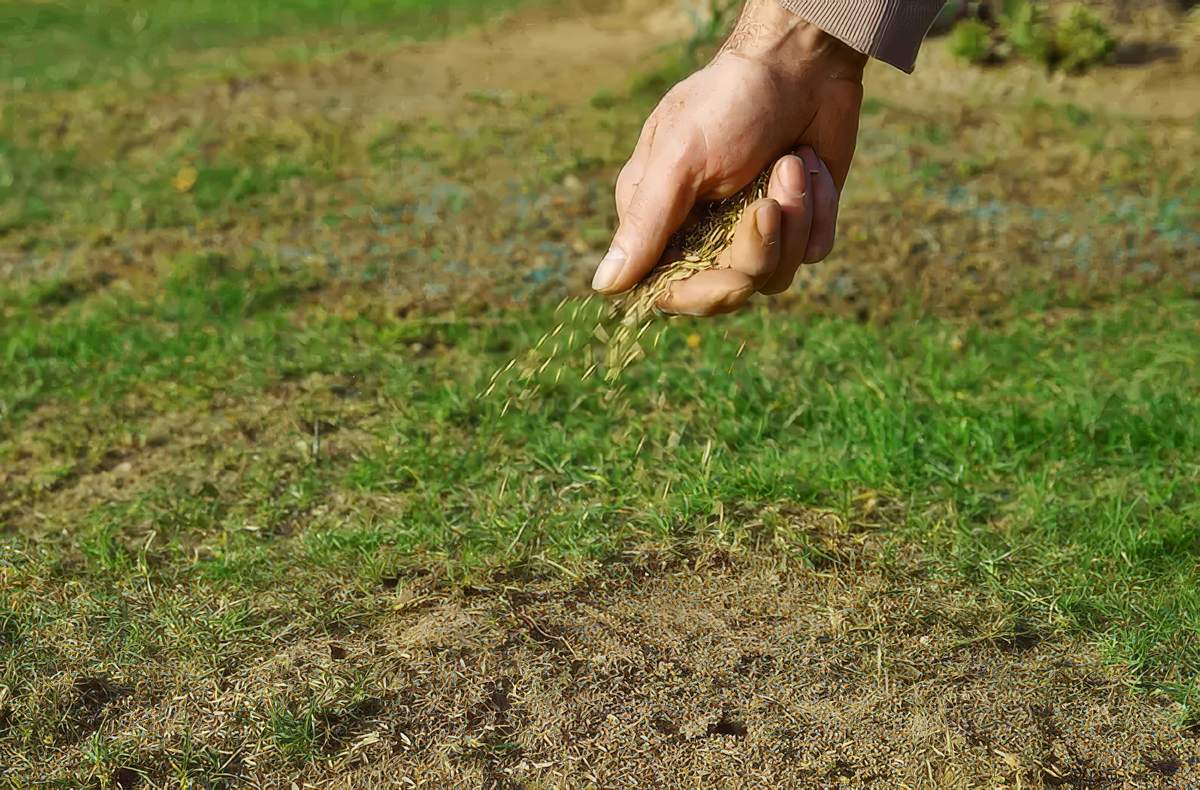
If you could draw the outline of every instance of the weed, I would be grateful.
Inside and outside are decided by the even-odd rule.
[[[1056,65],[1063,70],[1069,72],[1079,72],[1103,61],[1116,48],[1116,40],[1105,25],[1093,12],[1082,6],[1074,6],[1055,28],[1054,37]]]
[[[1045,65],[1049,65],[1053,51],[1053,42],[1042,10],[1037,0],[1006,0],[998,17],[1000,29],[1004,41],[1013,51],[1031,61]]]
[[[954,27],[950,38],[949,47],[952,54],[959,58],[975,64],[986,64],[994,57],[991,36],[991,30],[987,24],[977,20],[964,20]]]

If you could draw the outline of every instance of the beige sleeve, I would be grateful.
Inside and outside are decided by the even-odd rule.
[[[863,53],[882,60],[907,72],[912,72],[921,44],[946,0],[779,0],[782,6],[824,31]]]

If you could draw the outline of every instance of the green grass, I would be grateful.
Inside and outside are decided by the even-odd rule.
[[[0,458],[16,461],[32,408],[56,416],[34,431],[51,450],[43,459],[25,454],[26,483],[10,487],[8,520],[16,519],[22,497],[78,476],[109,453],[133,457],[156,415],[229,411],[230,419],[257,423],[252,441],[236,430],[230,447],[217,428],[208,446],[206,469],[246,457],[237,473],[198,479],[187,464],[164,464],[116,502],[61,516],[77,526],[54,546],[16,537],[16,551],[58,566],[50,583],[84,590],[73,606],[98,605],[117,592],[140,600],[139,585],[171,582],[202,597],[209,588],[242,598],[344,578],[367,588],[418,566],[459,581],[501,568],[518,575],[605,561],[632,543],[712,533],[727,541],[783,541],[802,556],[813,550],[779,513],[798,507],[832,508],[854,521],[865,495],[891,504],[891,538],[923,544],[954,574],[966,577],[1050,623],[1093,635],[1146,679],[1190,698],[1200,661],[1196,521],[1200,516],[1200,371],[1194,351],[1200,341],[1200,310],[1194,297],[1155,295],[1085,311],[1039,312],[1032,303],[992,329],[911,315],[888,326],[754,312],[725,325],[696,324],[669,334],[659,354],[632,372],[624,398],[609,403],[601,386],[566,377],[531,408],[502,415],[503,399],[475,400],[489,373],[551,321],[550,316],[376,321],[306,311],[296,304],[315,284],[302,271],[238,270],[216,259],[182,261],[153,301],[113,294],[89,296],[46,315],[43,296],[9,290],[1,343],[7,373],[0,388],[5,418]],[[256,398],[287,390],[274,416],[249,417]],[[352,433],[353,447],[313,452],[313,424],[330,448]],[[131,613],[110,621],[115,635],[139,632]],[[265,639],[267,626],[249,603],[249,632]],[[750,344],[738,363],[725,330]],[[133,661],[144,644],[111,643]],[[682,337],[698,331],[701,348],[691,351]],[[304,734],[280,718],[286,738]]]
[[[93,82],[122,78],[156,79],[165,71],[178,66],[178,59],[208,49],[234,50],[238,46],[276,36],[295,36],[311,33],[350,35],[383,30],[397,37],[414,38],[441,34],[450,28],[517,4],[518,0],[330,0],[182,0],[117,2],[112,0],[22,2],[0,1],[0,37],[5,43],[5,56],[0,61],[0,87],[18,91],[76,88]]]
[[[129,733],[107,738],[103,716],[129,694],[143,700],[185,695],[190,681],[255,666],[254,686],[234,708],[255,720],[280,777],[343,754],[365,712],[361,678],[279,692],[269,668],[291,639],[322,640],[389,622],[403,593],[585,574],[637,547],[717,542],[827,567],[827,544],[796,513],[825,508],[898,552],[917,552],[934,572],[987,593],[1028,633],[1082,638],[1196,711],[1200,662],[1200,360],[1200,305],[1191,253],[1197,234],[1194,128],[1039,100],[957,116],[915,112],[893,97],[868,101],[854,191],[847,193],[840,253],[811,277],[804,309],[756,309],[726,321],[677,323],[651,358],[628,372],[621,397],[568,373],[533,403],[505,412],[505,391],[477,400],[492,373],[554,324],[551,309],[581,255],[608,242],[611,181],[653,100],[712,44],[704,31],[659,73],[578,96],[577,108],[554,96],[480,93],[463,100],[470,111],[399,121],[375,107],[274,109],[258,95],[242,114],[207,105],[201,56],[221,61],[277,35],[335,49],[362,33],[427,36],[515,2],[121,3],[0,4],[0,83],[27,93],[0,121],[0,304],[0,762],[61,749],[73,785],[127,785],[135,768],[163,781],[233,786],[246,767],[189,732],[187,717],[162,724],[169,750]],[[176,96],[153,81],[176,70],[197,82]],[[199,172],[190,189],[171,183],[184,166]]]

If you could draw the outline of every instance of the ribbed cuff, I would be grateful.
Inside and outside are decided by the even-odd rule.
[[[886,62],[906,72],[912,72],[921,45],[946,0],[778,0],[783,7],[858,51]]]

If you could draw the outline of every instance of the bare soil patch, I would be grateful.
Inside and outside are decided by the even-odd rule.
[[[367,786],[384,777],[403,775],[451,783],[578,784],[636,787],[853,785],[858,786],[1151,786],[1200,779],[1200,746],[1173,732],[1166,710],[1139,696],[1079,646],[1026,633],[991,638],[960,592],[930,581],[902,586],[874,571],[823,573],[760,563],[728,565],[713,558],[696,566],[622,583],[602,582],[596,590],[549,593],[508,591],[495,600],[442,605],[400,628],[393,638],[415,652],[413,664],[398,670],[413,698],[410,736],[426,747],[384,761],[383,767],[346,768],[346,786]]]
[[[815,568],[777,557],[752,559],[718,549],[690,550],[682,557],[650,553],[577,583],[504,584],[449,593],[400,587],[392,596],[390,612],[351,632],[281,639],[278,651],[214,678],[105,679],[123,690],[88,703],[112,743],[135,743],[146,782],[157,782],[155,765],[180,749],[181,732],[222,760],[233,777],[252,783],[290,770],[308,786],[543,787],[816,787],[1183,787],[1200,780],[1200,742],[1177,729],[1167,700],[1132,688],[1125,677],[1075,642],[1032,630],[1014,614],[983,603],[973,592],[935,579],[913,558],[883,560],[872,537],[847,533],[831,516],[799,515],[822,543],[827,559]],[[283,710],[308,711],[319,761],[288,767],[286,751],[269,733]]]

